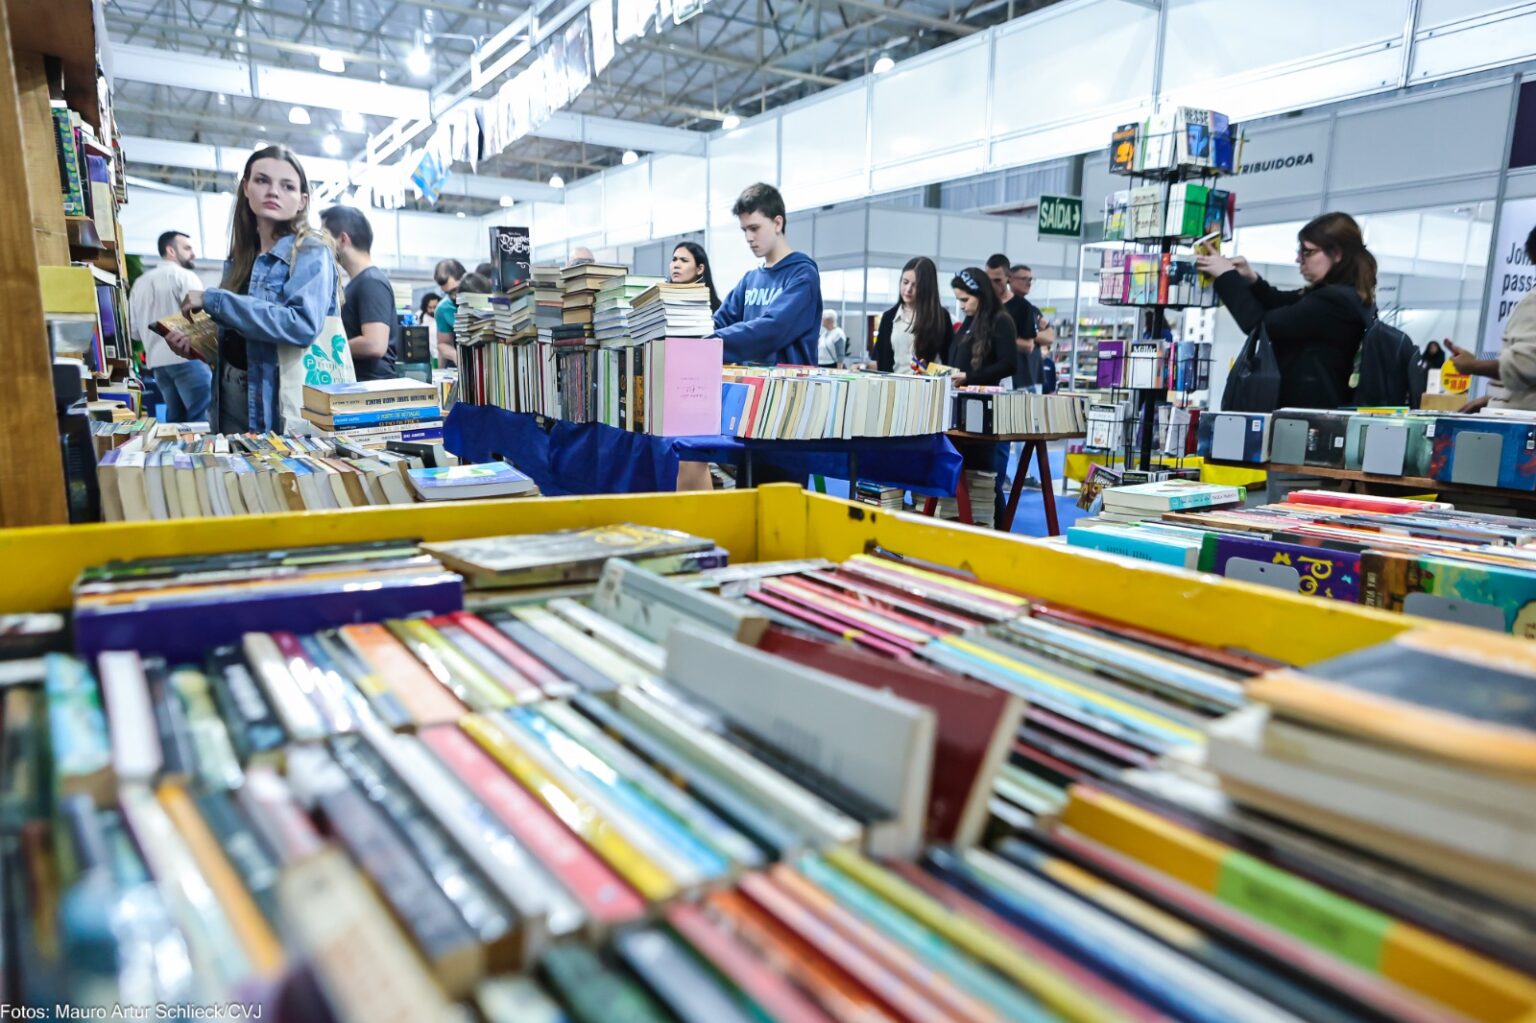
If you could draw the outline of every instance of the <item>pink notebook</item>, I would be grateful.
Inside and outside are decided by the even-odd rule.
[[[717,338],[664,338],[653,343],[653,380],[647,382],[647,389],[654,402],[650,433],[662,436],[718,435],[720,431],[723,343]]]

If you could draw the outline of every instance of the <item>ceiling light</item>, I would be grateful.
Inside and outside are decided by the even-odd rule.
[[[741,118],[733,113],[726,113],[721,119],[721,127],[727,131],[732,130],[740,126],[741,122]]]
[[[422,46],[417,46],[408,53],[405,63],[408,71],[414,76],[423,77],[431,73],[432,67],[432,58]]]
[[[622,165],[632,165],[638,161],[638,154],[632,150],[627,150],[622,154],[621,161]]]
[[[895,60],[888,55],[882,55],[873,65],[873,73],[879,75],[884,74],[892,70],[895,66]]]
[[[551,175],[548,181],[549,188],[561,189],[565,187],[565,182],[562,176],[557,173]]]
[[[457,211],[455,216],[460,219],[464,219],[466,216],[465,212],[461,211]]]
[[[429,45],[433,42],[433,37],[431,33],[422,33],[421,40],[423,45]]]
[[[228,106],[228,98],[226,94],[220,93],[217,97],[217,102],[219,106]]]
[[[288,119],[291,124],[298,125],[307,125],[311,124],[311,118],[308,110],[301,106],[293,106],[289,112]]]
[[[356,111],[348,110],[341,113],[340,126],[342,130],[355,133],[366,133],[366,123],[364,117]]]
[[[339,155],[342,148],[341,141],[337,135],[333,133],[328,133],[322,138],[321,146],[324,153],[328,156],[334,157]]]
[[[388,82],[388,75],[387,70],[382,68],[379,71],[379,78],[381,82]]]
[[[327,49],[319,51],[318,58],[318,64],[321,69],[330,72],[339,74],[344,72],[346,67],[343,57],[335,51]]]
[[[500,195],[499,203],[502,208],[511,208],[514,204],[513,198],[509,195]]]

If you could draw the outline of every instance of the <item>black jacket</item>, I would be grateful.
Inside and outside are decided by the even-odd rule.
[[[1245,334],[1251,334],[1261,323],[1265,326],[1282,377],[1277,407],[1335,409],[1349,405],[1351,396],[1350,379],[1356,354],[1368,324],[1368,311],[1350,286],[1338,284],[1296,291],[1279,291],[1261,279],[1251,284],[1235,269],[1216,278],[1215,287],[1220,298]]]
[[[1017,362],[1016,329],[1011,318],[1005,313],[1000,313],[994,321],[988,350],[979,369],[972,369],[973,318],[967,318],[951,342],[947,360],[948,365],[965,373],[967,385],[994,386],[1009,380],[1013,375]]]
[[[877,369],[882,372],[894,372],[894,352],[891,337],[894,317],[900,306],[899,302],[886,311],[880,319],[873,348]]]

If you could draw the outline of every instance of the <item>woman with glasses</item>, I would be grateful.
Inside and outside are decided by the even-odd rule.
[[[1347,214],[1331,211],[1312,220],[1298,232],[1297,263],[1306,286],[1294,291],[1280,291],[1265,281],[1240,257],[1232,260],[1217,254],[1197,256],[1198,269],[1214,277],[1218,296],[1244,332],[1250,334],[1262,324],[1274,349],[1281,376],[1278,407],[1333,409],[1348,405],[1351,395],[1350,378],[1359,346],[1374,315],[1377,262],[1366,247],[1359,224]]]

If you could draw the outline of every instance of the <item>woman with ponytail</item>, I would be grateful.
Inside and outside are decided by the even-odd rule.
[[[1016,348],[1017,330],[1011,318],[1003,308],[985,271],[970,266],[954,276],[951,283],[954,294],[966,318],[950,344],[948,362],[956,371],[955,383],[982,386],[995,386],[1012,377],[1016,367]]]
[[[1350,378],[1362,339],[1373,318],[1378,264],[1366,247],[1359,224],[1348,214],[1331,211],[1312,220],[1298,231],[1297,263],[1307,287],[1293,291],[1280,291],[1259,277],[1244,259],[1210,255],[1197,257],[1198,269],[1214,277],[1217,294],[1246,335],[1263,325],[1273,346],[1281,377],[1278,407],[1332,409],[1347,406],[1351,396]]]

